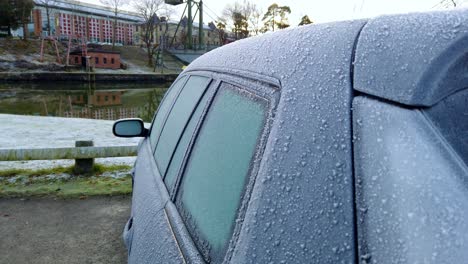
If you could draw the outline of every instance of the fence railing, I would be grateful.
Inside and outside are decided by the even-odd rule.
[[[43,160],[75,159],[75,170],[78,172],[88,172],[92,167],[94,163],[94,158],[125,157],[137,156],[137,146],[122,146],[100,147],[94,147],[92,141],[76,141],[76,147],[56,148],[41,148],[19,149],[0,149],[0,161],[20,161]]]

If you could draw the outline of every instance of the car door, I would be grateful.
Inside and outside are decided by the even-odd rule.
[[[259,167],[278,95],[277,90],[268,85],[256,83],[223,75],[215,75],[217,88],[213,94],[209,93],[201,101],[207,101],[205,108],[197,107],[182,136],[164,176],[164,183],[171,198],[166,204],[165,209],[171,227],[185,261],[191,263],[220,263],[229,261],[242,225],[242,219],[249,201],[257,172]]]
[[[127,242],[129,253],[129,263],[183,263],[184,261],[170,227],[164,208],[169,198],[167,191],[164,187],[162,175],[164,175],[169,162],[183,132],[194,111],[199,105],[208,101],[202,100],[212,80],[210,76],[187,75],[179,78],[168,91],[159,108],[152,123],[150,134],[142,143],[139,150],[139,155],[135,165],[134,185],[132,203],[132,217],[126,228],[131,231],[131,241]]]
[[[360,263],[468,263],[468,102],[467,53],[468,28],[466,9],[448,12],[387,16],[370,20],[362,30],[355,51],[353,84],[356,91],[353,100],[353,144],[356,191],[356,218]],[[426,50],[420,46],[429,45]]]

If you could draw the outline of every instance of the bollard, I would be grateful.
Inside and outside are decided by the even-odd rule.
[[[74,172],[76,174],[87,174],[93,172],[94,160],[93,158],[88,158],[90,159],[75,159],[75,163]],[[76,141],[75,143],[75,147],[92,147],[93,145],[93,141]]]

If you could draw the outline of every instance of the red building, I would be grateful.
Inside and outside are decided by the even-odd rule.
[[[48,35],[47,28],[50,25],[50,35],[63,39],[72,38],[83,38],[88,43],[95,43],[108,44],[112,43],[114,36],[113,28],[114,18],[114,10],[104,7],[92,4],[71,0],[56,0],[47,2],[47,6],[44,1],[35,0],[35,6],[32,12],[32,24],[35,35],[40,36]],[[122,45],[133,45],[138,38],[135,34],[135,29],[137,24],[141,23],[141,18],[136,14],[123,10],[119,10],[115,32],[115,43]]]
[[[112,69],[121,69],[121,63],[120,54],[119,52],[99,50],[87,50],[87,56],[89,56],[89,63],[91,67],[99,68]],[[76,51],[70,52],[69,63],[71,65],[81,65],[85,66],[86,64],[85,59],[82,55],[82,51]]]

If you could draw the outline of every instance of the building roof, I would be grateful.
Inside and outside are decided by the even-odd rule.
[[[89,49],[88,48],[87,53],[97,53],[112,54],[116,54],[120,55],[120,52],[114,51],[110,51],[99,49]],[[82,51],[80,50],[76,50],[71,52],[70,51],[70,55],[81,55],[82,53]]]
[[[114,18],[114,11],[109,8],[102,6],[71,0],[58,0],[54,1],[51,1],[49,5],[50,7],[69,11],[77,11],[81,13],[86,13],[92,15],[101,16],[103,17]],[[119,20],[126,20],[132,22],[139,23],[143,23],[144,19],[140,15],[136,13],[123,10],[119,10],[118,17]],[[40,0],[34,0],[36,6],[40,6],[45,7],[44,2]],[[214,30],[213,28],[203,23],[203,30]],[[193,21],[193,26],[196,31],[199,27],[199,23]],[[168,20],[169,25],[170,24],[176,25],[180,22]],[[185,16],[182,21],[183,26],[187,24],[187,19]],[[155,17],[158,22],[160,21],[159,17]]]
[[[109,8],[102,6],[71,0],[58,0],[52,1],[49,5],[50,7],[60,9],[71,11],[77,11],[83,13],[87,13],[93,15],[101,16],[106,17],[114,17],[114,12]],[[119,10],[118,19],[122,20],[126,20],[134,22],[141,22],[142,18],[137,14],[129,11]],[[45,7],[44,2],[39,0],[34,0],[35,5]]]

